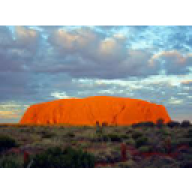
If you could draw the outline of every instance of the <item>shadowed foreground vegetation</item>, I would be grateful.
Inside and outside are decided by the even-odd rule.
[[[107,126],[99,127],[68,127],[63,125],[55,126],[20,125],[18,124],[0,124],[0,167],[10,168],[29,167],[33,168],[38,167],[51,167],[55,168],[64,167],[119,167],[132,168],[147,167],[145,168],[156,167],[179,168],[192,167],[192,127],[189,121],[183,121],[182,123],[172,122],[166,125],[159,121],[157,125],[150,122],[132,125],[134,126],[114,127]]]

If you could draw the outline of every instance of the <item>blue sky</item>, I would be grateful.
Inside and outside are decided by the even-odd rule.
[[[80,98],[95,95],[107,95],[137,98],[165,105],[172,119],[179,120],[188,119],[192,121],[192,26],[26,26],[0,26],[0,33],[0,122],[18,122],[26,109],[31,104],[63,98],[76,97]]]

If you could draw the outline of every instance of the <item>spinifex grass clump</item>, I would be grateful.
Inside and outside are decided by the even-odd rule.
[[[74,138],[75,136],[76,135],[72,132],[68,132],[65,136],[68,138]]]
[[[104,134],[100,137],[102,141],[108,142],[106,141],[116,142],[120,142],[124,140],[124,139],[128,139],[129,137],[129,136],[125,134],[121,134],[112,133],[108,134]]]
[[[17,145],[15,140],[10,137],[6,136],[0,136],[0,153],[4,151],[13,147],[16,147]]]
[[[103,133],[103,127],[96,127],[96,132],[98,135],[102,135]]]
[[[96,133],[98,134],[102,134],[103,133],[103,129],[102,126],[99,125],[99,122],[96,122]]]
[[[40,154],[37,154],[33,160],[33,163],[31,167],[36,168],[89,168],[94,167],[95,161],[95,159],[93,155],[86,153],[88,152],[84,152],[81,150],[76,150],[69,147],[64,150],[58,147],[54,147],[56,148],[51,148]]]
[[[138,137],[140,138],[136,139],[136,148],[138,148],[144,145],[147,145],[148,144],[148,140],[147,137],[141,136],[143,137]]]
[[[143,133],[139,132],[133,132],[132,137],[134,139],[138,139],[138,138],[143,136]]]
[[[138,148],[139,152],[144,153],[149,153],[153,151],[153,148],[152,147],[148,145],[143,145],[145,146],[142,146]]]
[[[23,168],[24,164],[23,165],[23,160],[22,155],[12,154],[8,155],[5,155],[0,158],[0,168]]]

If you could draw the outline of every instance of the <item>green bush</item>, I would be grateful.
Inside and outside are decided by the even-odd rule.
[[[119,142],[123,140],[122,139],[120,135],[112,134],[110,134],[109,137],[111,140],[111,141],[115,141]]]
[[[119,142],[123,140],[124,139],[130,138],[126,135],[114,134],[109,134],[107,135],[103,135],[102,138],[103,141],[110,141]]]
[[[5,156],[1,157],[0,162],[0,168],[21,168],[25,165],[23,165],[23,160],[22,156],[20,156],[12,154],[13,155]]]
[[[163,136],[167,136],[170,135],[170,134],[167,129],[162,129],[164,128],[160,129],[159,131]]]
[[[97,126],[96,129],[96,134],[97,134],[101,135],[103,132],[103,128],[99,126]]]
[[[68,132],[65,136],[69,138],[71,138],[75,137],[75,134],[71,132]]]
[[[147,144],[148,143],[148,139],[145,137],[141,137],[137,139],[136,142],[136,148],[138,148],[142,146]]]
[[[140,132],[135,132],[133,133],[132,134],[132,138],[134,139],[138,139],[138,138],[143,136],[144,135]]]
[[[0,153],[4,151],[13,147],[16,147],[17,145],[15,140],[7,136],[0,136]]]
[[[58,147],[54,147],[56,148],[51,148],[40,154],[37,154],[33,160],[33,162],[32,167],[37,168],[85,168],[94,167],[95,162],[95,158],[92,155],[82,151],[83,150],[75,150],[70,147],[69,147],[64,150]]]
[[[141,148],[140,146],[138,150],[143,153],[150,152],[152,152],[152,147],[148,146],[141,146]]]
[[[42,138],[51,138],[55,136],[55,134],[54,133],[46,132],[41,132],[42,136]]]
[[[126,143],[128,145],[133,145],[134,147],[135,143],[135,140],[131,138],[127,140]]]

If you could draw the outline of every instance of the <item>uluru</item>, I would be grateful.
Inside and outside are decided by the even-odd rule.
[[[93,96],[89,97],[80,99],[75,98],[65,99],[61,99],[43,103],[37,104],[30,106],[24,114],[20,122],[22,124],[59,124],[76,125],[81,126],[83,125],[94,126],[99,123],[100,125],[104,123],[108,125],[130,125],[134,123],[147,122],[151,121],[155,123],[159,119],[163,119],[165,123],[171,120],[164,106],[138,99],[118,97],[106,96]]]

